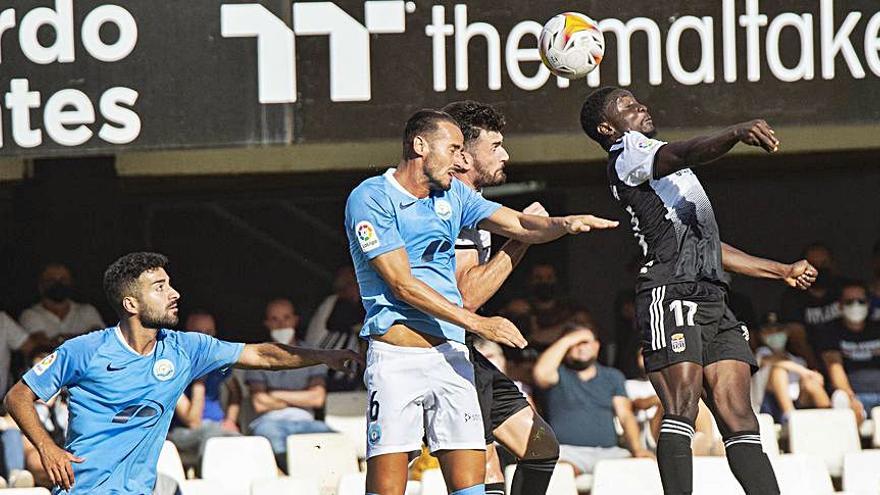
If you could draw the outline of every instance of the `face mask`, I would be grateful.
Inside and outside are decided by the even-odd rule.
[[[591,367],[596,363],[596,359],[594,358],[586,361],[570,359],[565,363],[567,367],[576,371],[581,371]]]
[[[270,335],[272,339],[276,342],[284,344],[289,344],[292,340],[295,333],[295,329],[291,327],[276,329],[270,331]]]
[[[47,298],[55,302],[62,302],[68,299],[72,293],[72,287],[61,282],[56,282],[45,289],[43,295]]]
[[[868,305],[863,303],[854,302],[843,306],[842,311],[843,316],[848,322],[859,324],[865,321],[868,315],[869,310]]]
[[[764,336],[764,342],[769,348],[775,352],[780,352],[785,349],[787,341],[788,335],[783,332],[778,332]]]

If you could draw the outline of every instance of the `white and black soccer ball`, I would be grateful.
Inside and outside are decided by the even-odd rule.
[[[555,75],[570,79],[576,79],[583,78],[599,65],[604,55],[605,43],[603,33],[599,30],[597,22],[583,14],[575,12],[567,12],[556,15],[543,26],[539,40],[539,52],[544,65]]]

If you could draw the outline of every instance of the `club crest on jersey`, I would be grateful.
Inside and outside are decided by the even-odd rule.
[[[637,144],[637,148],[640,150],[645,151],[649,150],[655,146],[660,142],[653,139],[642,139]]]
[[[746,325],[741,325],[742,334],[745,341],[749,341],[750,339],[750,334],[748,329]]]
[[[360,247],[364,253],[368,252],[380,247],[381,243],[375,228],[369,221],[361,221],[355,226],[355,231]]]
[[[154,377],[161,381],[166,381],[171,379],[174,375],[175,371],[175,367],[172,361],[164,358],[159,360],[154,364],[153,369],[153,373]]]
[[[686,344],[685,337],[683,333],[676,333],[671,336],[671,347],[674,352],[679,353],[686,351]]]
[[[372,423],[368,429],[368,442],[372,445],[376,445],[381,438],[381,426],[377,423]]]
[[[56,361],[57,357],[57,351],[48,355],[42,360],[34,366],[33,370],[36,375],[40,376]]]
[[[451,216],[452,212],[452,208],[449,202],[443,199],[440,199],[435,202],[434,206],[435,212],[440,218],[444,220],[448,220]]]

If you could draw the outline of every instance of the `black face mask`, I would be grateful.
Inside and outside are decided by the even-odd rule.
[[[71,286],[61,282],[55,282],[44,290],[43,296],[55,302],[63,302],[71,297],[73,290]]]
[[[573,360],[569,360],[565,362],[565,366],[573,370],[578,371],[582,371],[589,368],[595,364],[596,359],[594,358],[587,361]]]
[[[533,297],[538,300],[544,302],[550,301],[554,298],[556,291],[556,284],[552,283],[532,283],[530,289]]]

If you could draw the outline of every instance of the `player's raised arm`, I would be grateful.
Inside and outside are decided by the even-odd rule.
[[[653,175],[656,180],[680,170],[711,162],[719,158],[731,150],[739,142],[752,146],[761,147],[768,152],[774,152],[778,149],[779,141],[771,127],[763,119],[758,119],[732,126],[711,135],[699,136],[685,141],[671,142],[658,148]]]
[[[249,369],[277,370],[298,368],[324,364],[335,370],[344,371],[350,370],[353,363],[364,364],[363,358],[358,354],[348,349],[336,350],[326,350],[297,347],[276,343],[262,343],[258,344],[246,344],[243,349],[234,367]]]
[[[577,234],[597,229],[607,229],[616,227],[619,222],[589,215],[572,215],[561,217],[545,217],[518,212],[506,207],[501,207],[481,222],[479,226],[493,233],[505,236],[527,244],[538,244],[550,242],[568,234]]]
[[[516,327],[509,321],[500,317],[487,318],[479,316],[452,303],[432,288],[412,275],[407,254],[405,248],[398,248],[371,259],[370,264],[388,285],[395,297],[415,308],[430,315],[466,328],[487,339],[512,347],[524,348],[528,343]]]
[[[728,271],[745,275],[756,278],[765,278],[782,280],[790,286],[803,290],[809,288],[816,279],[818,271],[804,259],[791,264],[787,264],[753,256],[722,242],[722,260],[723,268]]]

